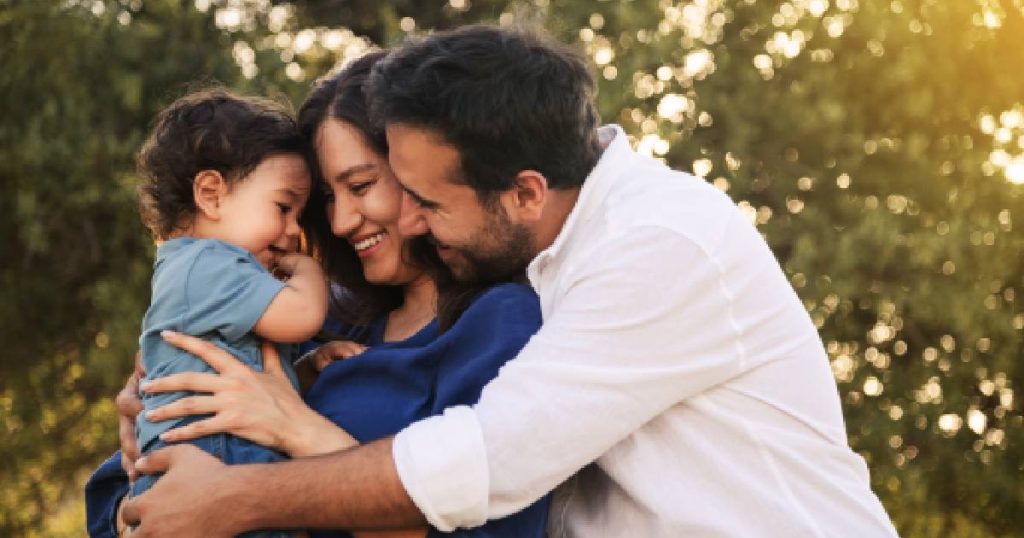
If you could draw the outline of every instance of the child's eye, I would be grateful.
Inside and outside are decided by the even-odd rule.
[[[288,204],[278,203],[277,204],[282,213],[287,213],[289,212],[291,208]]]

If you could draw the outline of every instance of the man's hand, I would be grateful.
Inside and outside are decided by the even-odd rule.
[[[129,536],[136,537],[179,537],[194,536],[231,538],[245,530],[240,522],[233,521],[232,517],[237,511],[230,508],[233,502],[229,498],[221,499],[217,495],[225,493],[227,488],[222,487],[223,479],[232,469],[205,452],[191,445],[176,445],[152,452],[137,462],[138,471],[146,474],[165,473],[150,490],[137,497],[125,500],[121,514],[124,522],[131,526],[138,526]]]
[[[125,386],[118,394],[115,399],[115,403],[119,417],[119,436],[121,451],[122,466],[127,474],[130,482],[134,482],[139,474],[135,467],[135,462],[141,455],[135,432],[135,418],[142,411],[143,407],[139,394],[139,383],[145,372],[141,359],[141,352],[137,352],[134,357],[135,369],[129,377]]]

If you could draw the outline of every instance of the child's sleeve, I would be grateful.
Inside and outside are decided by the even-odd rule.
[[[251,331],[271,302],[285,285],[270,274],[248,253],[243,254],[214,246],[203,249],[196,257],[186,278],[185,289],[187,309],[182,324],[184,332],[197,336],[217,332],[227,341],[236,341]]]

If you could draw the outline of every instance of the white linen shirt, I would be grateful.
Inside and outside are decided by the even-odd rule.
[[[506,364],[473,407],[456,407],[407,427],[394,440],[393,456],[403,485],[431,524],[444,531],[475,526],[522,509],[561,484],[554,498],[548,529],[554,537],[817,536],[896,536],[895,529],[870,487],[866,464],[848,447],[837,389],[817,331],[761,235],[724,194],[701,180],[633,152],[621,127],[603,127],[602,136],[612,137],[556,240],[530,263],[527,274],[541,301],[544,325],[515,359]]]

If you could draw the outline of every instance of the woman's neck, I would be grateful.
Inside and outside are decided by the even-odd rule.
[[[414,335],[433,320],[436,316],[437,294],[437,288],[434,281],[427,274],[423,274],[403,287],[403,304],[389,314],[384,333],[384,341],[398,341],[406,339]]]

